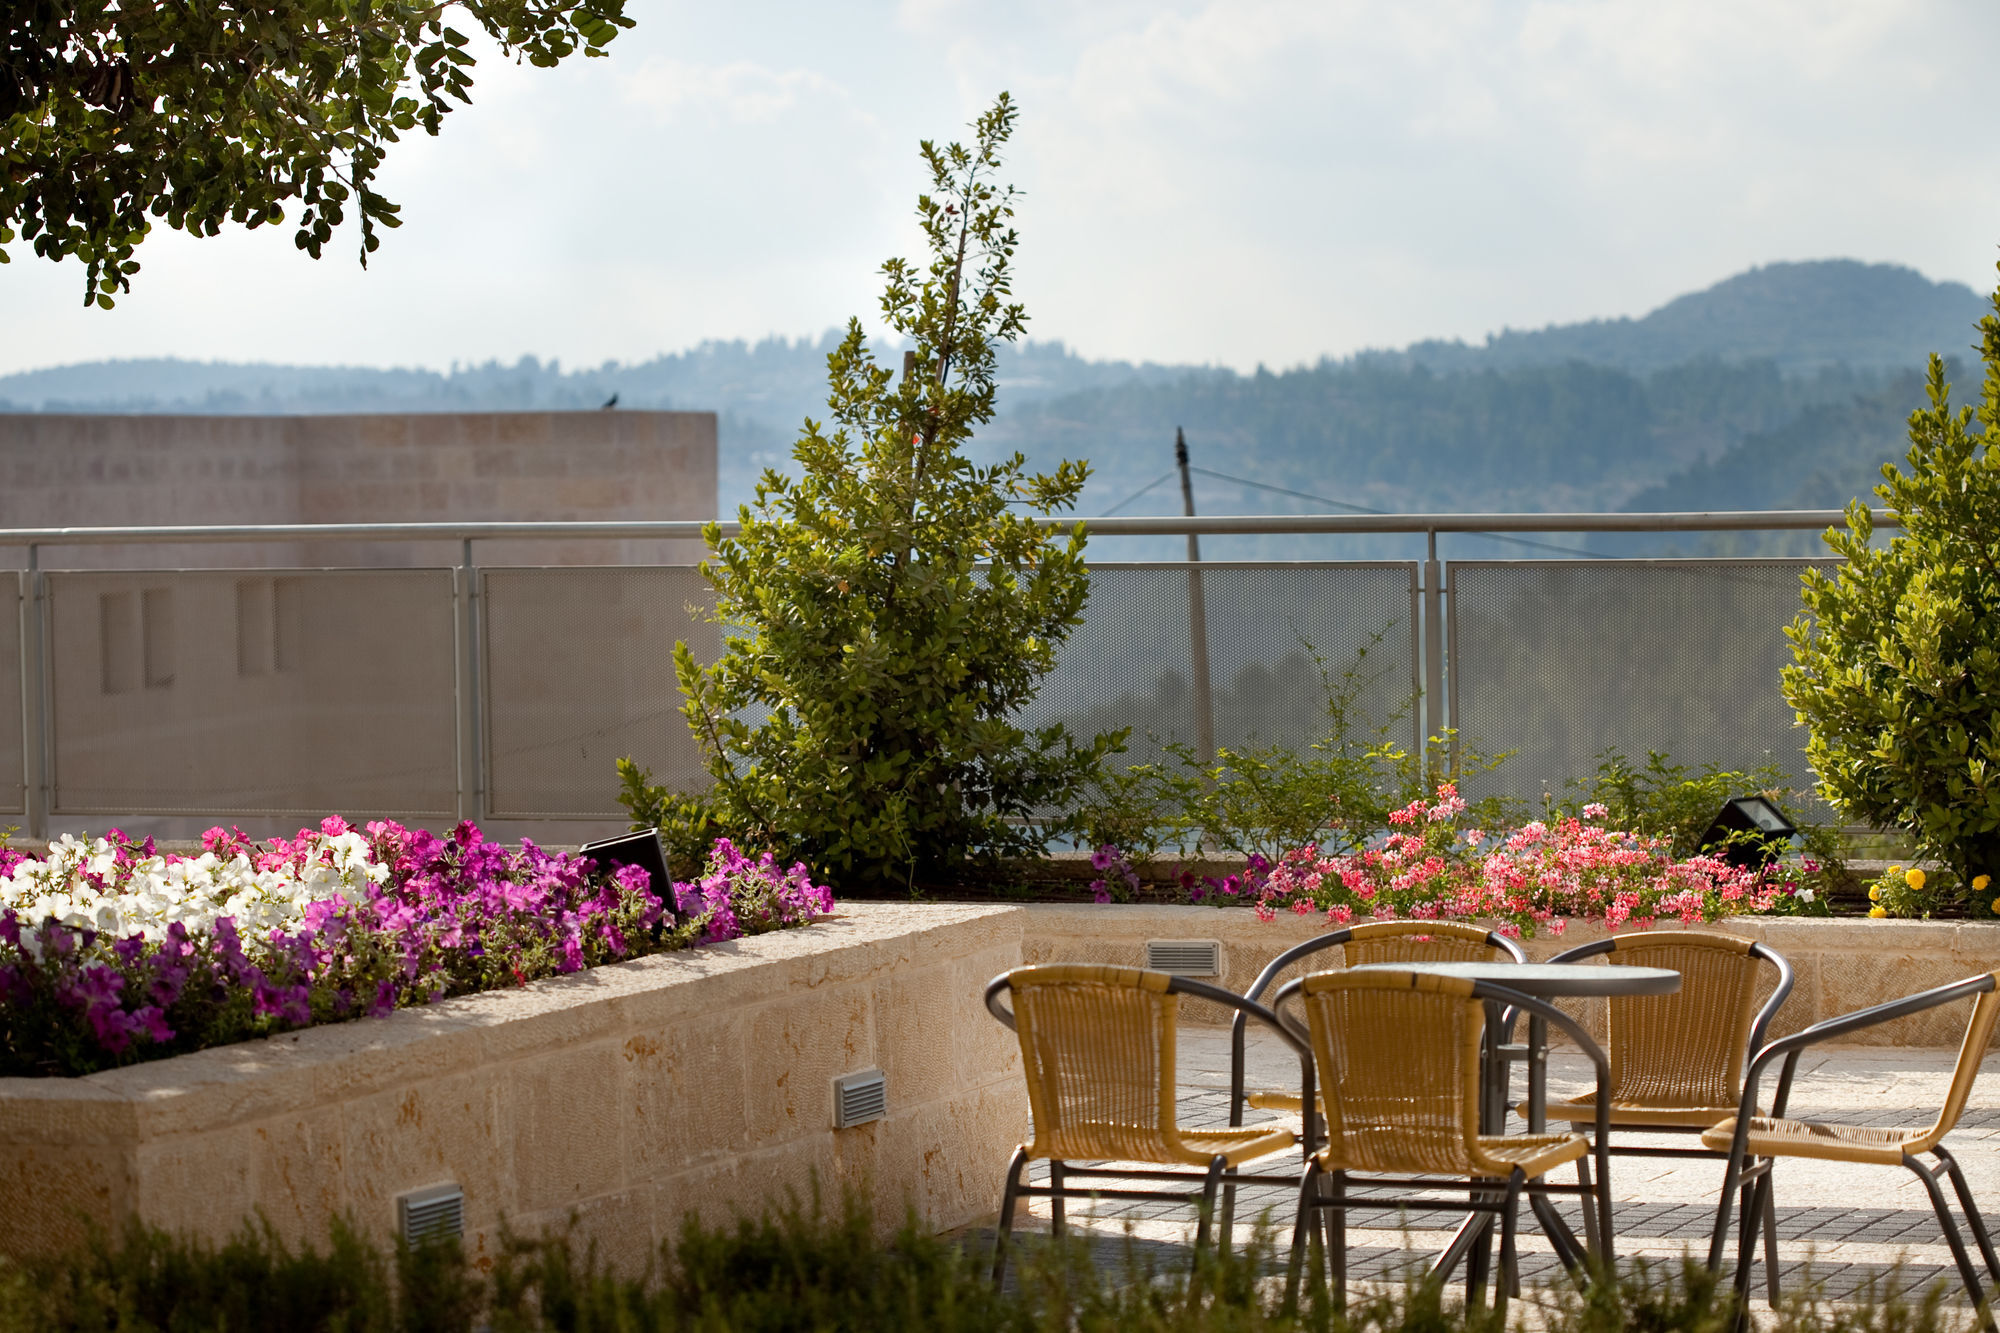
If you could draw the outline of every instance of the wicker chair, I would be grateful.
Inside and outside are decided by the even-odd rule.
[[[1336,947],[1343,947],[1346,967],[1403,962],[1525,962],[1525,954],[1515,941],[1478,927],[1452,922],[1403,920],[1369,922],[1325,933],[1281,953],[1259,973],[1244,997],[1258,1003],[1286,970],[1312,955]],[[1246,1016],[1240,1012],[1232,1019],[1231,1126],[1242,1125],[1245,1106],[1297,1113],[1303,1108],[1297,1093],[1246,1092]]]
[[[1996,1327],[1961,1234],[1940,1185],[1940,1175],[1949,1177],[1990,1275],[2000,1285],[2000,1261],[1961,1167],[1941,1141],[1958,1123],[2000,1014],[2000,973],[1983,973],[1948,985],[1824,1021],[1763,1047],[1749,1065],[1737,1114],[1705,1131],[1702,1143],[1728,1157],[1709,1254],[1710,1270],[1720,1270],[1733,1202],[1737,1204],[1739,1239],[1736,1290],[1747,1297],[1750,1262],[1759,1225],[1775,1233],[1774,1219],[1768,1205],[1775,1159],[1789,1157],[1906,1167],[1922,1181],[1983,1328]],[[1784,1113],[1800,1057],[1809,1047],[1897,1018],[1976,996],[1949,1089],[1933,1123],[1914,1129],[1846,1125],[1785,1118]],[[1766,1071],[1782,1060],[1769,1117],[1758,1113],[1758,1086]],[[1925,1153],[1937,1159],[1934,1167],[1919,1160]]]
[[[1609,1089],[1608,1061],[1575,1021],[1541,1000],[1488,983],[1389,970],[1323,972],[1287,983],[1272,1003],[1281,1020],[1311,1044],[1327,1118],[1326,1143],[1311,1155],[1301,1187],[1287,1291],[1295,1302],[1302,1260],[1318,1214],[1331,1213],[1330,1257],[1335,1301],[1343,1303],[1346,1283],[1345,1210],[1393,1207],[1498,1214],[1502,1239],[1495,1308],[1518,1288],[1516,1224],[1521,1194],[1568,1193],[1591,1196],[1599,1224],[1591,1230],[1606,1239],[1597,1257],[1609,1262],[1610,1206],[1606,1171],[1595,1188],[1547,1185],[1544,1173],[1592,1152],[1592,1140],[1580,1134],[1498,1135],[1482,1131],[1482,1046],[1489,1008],[1501,1005],[1537,1016],[1568,1032],[1598,1064],[1600,1090]],[[1347,1198],[1349,1183],[1445,1193],[1449,1197]],[[1599,1158],[1609,1127],[1601,1112],[1597,1121]],[[1306,1016],[1302,1026],[1289,1010],[1295,1002]]]
[[[1021,1196],[1050,1197],[1055,1232],[1064,1233],[1064,1199],[1077,1194],[1116,1198],[1199,1198],[1197,1252],[1208,1244],[1217,1187],[1225,1181],[1293,1184],[1296,1176],[1256,1177],[1235,1170],[1246,1162],[1292,1147],[1298,1137],[1287,1128],[1268,1126],[1213,1131],[1182,1128],[1177,1117],[1176,1047],[1178,996],[1190,995],[1226,1005],[1272,1028],[1300,1057],[1302,1081],[1312,1078],[1310,1050],[1266,1009],[1222,988],[1184,977],[1114,966],[1072,964],[1021,968],[995,978],[986,989],[987,1008],[1018,1035],[1033,1118],[1033,1138],[1016,1149],[1009,1167],[996,1238],[993,1279],[1002,1280],[1016,1205]],[[1105,1177],[1191,1186],[1183,1189],[1075,1189],[1072,1179]],[[1050,1161],[1048,1187],[1026,1185],[1024,1171],[1031,1160]],[[1141,1163],[1178,1170],[1069,1165],[1075,1160]],[[1012,1011],[1001,1003],[1003,993],[1011,993]]]
[[[1793,987],[1793,971],[1783,956],[1763,945],[1732,936],[1690,931],[1649,931],[1617,935],[1558,954],[1549,962],[1570,963],[1605,955],[1616,963],[1670,968],[1681,973],[1683,986],[1673,995],[1609,1000],[1606,1047],[1611,1071],[1609,1118],[1612,1130],[1640,1134],[1698,1134],[1738,1113],[1745,1060],[1762,1046],[1770,1024]],[[1597,1114],[1596,1097],[1588,1095],[1547,1106],[1548,1120],[1569,1122],[1571,1130],[1580,1133]],[[1714,1158],[1721,1155],[1706,1148],[1649,1146],[1616,1141],[1608,1145],[1611,1155]],[[1767,1281],[1773,1302],[1779,1297],[1775,1241],[1767,1230]],[[1755,999],[1761,973],[1767,967],[1776,971],[1774,988],[1760,1007]],[[1579,1183],[1589,1185],[1588,1158],[1578,1160]],[[1771,1216],[1776,1210],[1767,1192],[1763,1205]]]

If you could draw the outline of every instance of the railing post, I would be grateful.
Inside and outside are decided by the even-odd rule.
[[[1431,753],[1433,740],[1442,736],[1446,728],[1444,685],[1444,629],[1442,599],[1441,566],[1438,556],[1437,533],[1434,528],[1427,530],[1427,552],[1424,567],[1423,601],[1424,615],[1424,706],[1426,762],[1434,762],[1436,756]]]
[[[457,788],[457,819],[480,821],[486,816],[483,731],[482,655],[480,651],[479,572],[473,556],[473,538],[462,540],[462,559],[455,578],[457,593],[455,637],[458,645],[455,696],[458,723]]]
[[[49,619],[46,575],[39,567],[39,547],[31,543],[27,548],[26,584],[20,604],[20,649],[24,802],[28,838],[46,841],[49,835],[51,796],[51,729],[48,716],[47,629]]]

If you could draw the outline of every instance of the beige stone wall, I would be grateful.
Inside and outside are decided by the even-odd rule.
[[[717,513],[716,416],[710,412],[615,411],[251,416],[0,414],[0,527],[360,522],[709,519]],[[457,564],[458,552],[449,545],[364,547],[344,543],[294,546],[51,548],[48,567],[158,569],[184,566]],[[484,543],[478,558],[491,565],[689,561],[704,555],[700,542]]]
[[[995,1209],[1009,1146],[1022,1138],[1028,1117],[1014,1038],[980,1004],[985,980],[1020,963],[1022,912],[1009,907],[851,903],[812,927],[614,966],[531,986],[74,1079],[0,1079],[0,1252],[41,1253],[79,1239],[85,1216],[105,1223],[130,1212],[167,1228],[220,1238],[257,1209],[287,1238],[322,1240],[326,1217],[344,1209],[378,1239],[393,1232],[398,1193],[449,1180],[465,1189],[468,1249],[490,1254],[502,1218],[521,1231],[562,1225],[574,1212],[582,1234],[625,1270],[636,1271],[691,1210],[715,1222],[807,1190],[814,1173],[832,1201],[845,1185],[869,1182],[883,1223],[900,1222],[906,1200],[930,1226],[954,1227]],[[831,1130],[832,1078],[874,1066],[886,1072],[890,1116],[850,1130]]]
[[[2000,970],[2000,923],[1774,918],[1734,918],[1707,928],[1759,940],[1783,955],[1796,973],[1794,990],[1777,1016],[1773,1036],[1795,1031],[1817,1021],[1987,971]],[[1275,955],[1329,929],[1324,917],[1283,915],[1267,924],[1248,909],[1149,905],[1029,904],[1023,950],[1026,962],[1087,961],[1142,967],[1147,939],[1214,939],[1222,944],[1223,974],[1215,981],[1242,993]],[[1969,1006],[1958,1004],[1870,1029],[1853,1037],[1855,1044],[1957,1047],[1963,1034]],[[1573,924],[1562,936],[1544,936],[1523,942],[1530,957],[1539,959],[1603,936],[1601,928]],[[1196,1002],[1184,1009],[1189,1021],[1227,1022],[1221,1007]],[[1601,1032],[1601,1015],[1587,1007],[1583,1017]],[[1323,966],[1339,966],[1340,952],[1330,951]]]

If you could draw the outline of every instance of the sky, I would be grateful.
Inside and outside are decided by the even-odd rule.
[[[1761,262],[1842,257],[1893,263],[1990,291],[2000,253],[2000,143],[1982,99],[2000,43],[2000,5],[1988,0],[1229,0],[782,3],[627,0],[637,22],[607,57],[540,71],[483,51],[472,106],[391,149],[381,186],[407,219],[362,270],[351,225],[316,263],[293,248],[289,226],[195,240],[163,229],[141,247],[134,291],[111,313],[82,309],[82,268],[38,259],[17,241],[0,277],[0,373],[101,358],[155,356],[434,368],[531,354],[572,366],[644,359],[711,339],[814,335],[857,314],[875,329],[879,264],[916,250],[917,141],[954,138],[1004,88],[1022,108],[1006,172],[1021,189],[1016,290],[1032,333],[1096,358],[1280,368],[1358,350],[1645,311]]]

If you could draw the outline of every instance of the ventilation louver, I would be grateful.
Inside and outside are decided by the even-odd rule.
[[[443,1184],[411,1192],[397,1197],[399,1228],[406,1243],[413,1245],[425,1240],[462,1238],[463,1232],[464,1193],[457,1184]]]
[[[1221,942],[1210,940],[1150,940],[1145,945],[1147,970],[1185,976],[1207,977],[1220,975]]]
[[[875,1069],[842,1076],[834,1080],[834,1128],[848,1128],[880,1119],[886,1114],[886,1078],[882,1071]]]

